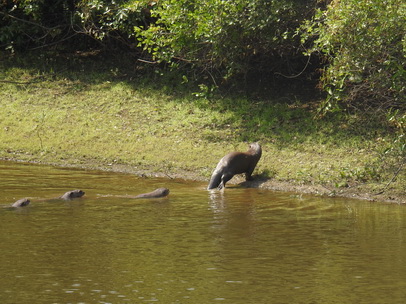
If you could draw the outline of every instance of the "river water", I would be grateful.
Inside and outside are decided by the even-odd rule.
[[[301,196],[258,189],[250,189],[231,186],[222,193],[205,191],[206,183],[179,180],[140,178],[132,175],[6,162],[0,162],[0,205],[4,206],[24,197],[31,197],[31,204],[23,208],[0,208],[0,303],[203,303],[310,303],[406,303],[406,206],[309,196]],[[138,200],[122,197],[151,191],[159,187],[167,187],[172,191],[166,199]],[[69,202],[49,200],[77,187],[87,192],[84,197]]]

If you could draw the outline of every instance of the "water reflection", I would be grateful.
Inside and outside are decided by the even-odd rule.
[[[179,180],[145,179],[129,175],[0,162],[0,205],[6,205],[21,197],[32,197],[32,204],[25,208],[13,210],[0,209],[0,303],[50,303],[137,303],[150,302],[175,303],[403,303],[406,295],[405,207],[397,205],[374,204],[366,202],[306,196],[299,197],[257,189],[231,187],[222,192],[205,190],[206,184]],[[172,191],[167,198],[155,200],[136,200],[117,196],[147,192],[159,187],[167,187]],[[83,198],[68,202],[43,199],[56,197],[76,187],[87,192]]]

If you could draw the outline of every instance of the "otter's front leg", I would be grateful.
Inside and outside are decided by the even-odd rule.
[[[223,174],[221,179],[221,183],[219,184],[218,189],[220,190],[224,188],[225,188],[226,183],[233,177],[233,174]]]

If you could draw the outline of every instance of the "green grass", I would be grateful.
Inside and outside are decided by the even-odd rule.
[[[67,59],[3,60],[1,64],[0,81],[0,157],[66,165],[102,167],[111,164],[118,164],[129,167],[135,172],[159,172],[171,175],[190,173],[189,178],[208,179],[219,159],[225,154],[234,150],[246,150],[248,142],[259,140],[263,147],[263,156],[255,172],[275,182],[287,182],[292,185],[323,185],[335,193],[349,191],[375,193],[384,188],[400,164],[400,154],[388,153],[395,139],[394,130],[357,116],[335,117],[321,120],[315,119],[314,103],[302,102],[299,96],[274,96],[269,99],[255,100],[239,97],[196,97],[192,94],[197,88],[179,86],[181,78],[170,75],[148,74],[132,67],[117,68],[117,63],[94,58],[72,58]],[[386,190],[384,195],[404,198],[406,175],[403,169],[397,178]]]

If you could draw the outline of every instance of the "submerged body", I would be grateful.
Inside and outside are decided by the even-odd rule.
[[[208,190],[216,188],[220,189],[224,188],[226,183],[235,175],[245,173],[246,180],[252,180],[252,174],[262,154],[261,146],[257,143],[253,143],[249,145],[249,150],[246,152],[232,152],[223,157],[219,162],[212,175],[208,186]]]
[[[135,198],[158,198],[167,196],[169,193],[170,192],[169,189],[165,188],[159,188],[151,192],[147,193],[140,194],[134,197]]]

